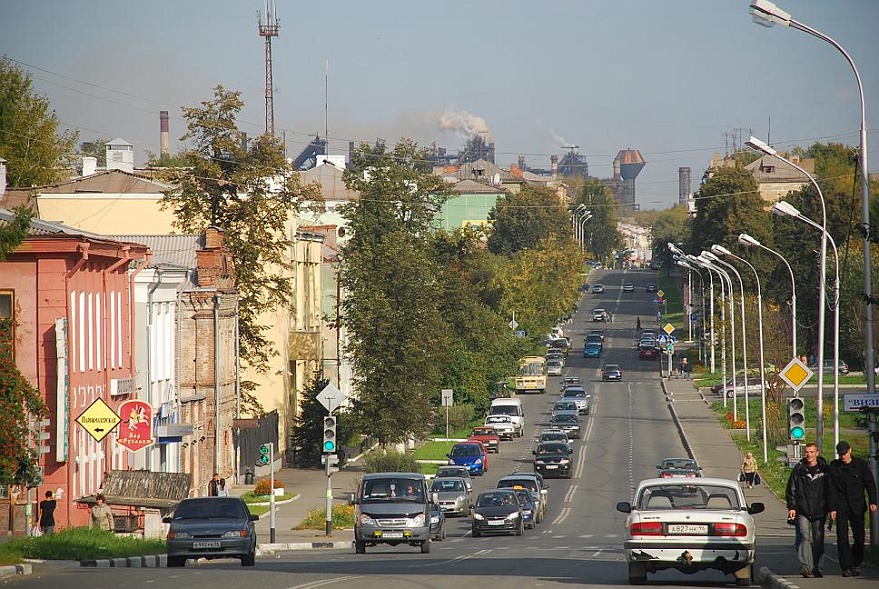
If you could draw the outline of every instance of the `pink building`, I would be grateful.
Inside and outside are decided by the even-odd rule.
[[[86,428],[76,421],[99,398],[108,405],[110,415],[117,413],[121,402],[136,398],[133,283],[135,277],[151,254],[145,245],[115,241],[58,224],[33,219],[29,236],[0,265],[0,298],[4,299],[2,308],[10,309],[15,319],[15,357],[19,369],[41,392],[49,409],[48,452],[39,456],[44,475],[43,483],[29,499],[42,498],[47,489],[57,493],[58,507],[55,514],[58,527],[87,524],[89,512],[75,501],[79,498],[95,494],[106,471],[127,469],[130,452],[114,441],[120,429]],[[14,214],[0,207],[0,223],[8,221]],[[8,529],[20,533],[15,516]]]

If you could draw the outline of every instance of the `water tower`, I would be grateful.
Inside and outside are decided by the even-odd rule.
[[[620,200],[620,204],[622,208],[635,208],[635,179],[646,164],[638,149],[630,149],[620,150],[613,162],[614,175],[615,179],[622,181],[623,188]]]

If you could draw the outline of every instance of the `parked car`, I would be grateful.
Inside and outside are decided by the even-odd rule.
[[[167,567],[183,567],[187,558],[196,559],[239,558],[242,566],[255,566],[257,538],[254,522],[260,519],[258,515],[251,514],[245,502],[240,497],[198,497],[185,499],[178,504],[172,515],[163,518],[163,522],[169,525],[166,541]]]
[[[731,399],[735,397],[744,397],[747,387],[747,392],[749,396],[754,395],[760,396],[761,392],[760,385],[761,381],[759,377],[748,377],[746,384],[741,377],[737,377],[735,387],[734,386],[731,378],[723,389],[727,398]],[[768,389],[769,384],[764,381],[763,386]],[[719,390],[717,394],[721,394]]]
[[[633,502],[617,502],[617,510],[626,514],[623,549],[628,566],[628,580],[630,584],[643,584],[648,574],[668,569],[674,569],[690,574],[698,571],[715,569],[735,576],[737,585],[748,586],[753,582],[753,565],[756,554],[756,527],[753,515],[765,510],[764,504],[755,502],[749,506],[737,481],[714,478],[687,479],[685,484],[679,479],[654,478],[641,481],[636,489]]]
[[[834,370],[834,362],[833,358],[828,359],[824,358],[824,368],[823,372],[826,374],[833,374]],[[841,359],[839,361],[839,375],[847,375],[849,372],[849,367],[847,363]],[[818,370],[817,362],[810,366],[809,367],[811,371],[817,374]]]
[[[489,491],[485,491],[479,495],[475,504],[471,505],[472,517],[472,537],[479,537],[485,533],[510,533],[520,536],[524,534],[524,527],[523,509],[514,489],[496,489]]]
[[[622,381],[622,370],[618,364],[606,364],[602,371],[602,381]]]

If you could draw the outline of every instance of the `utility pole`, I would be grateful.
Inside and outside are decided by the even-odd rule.
[[[258,27],[260,36],[265,37],[265,93],[266,115],[266,126],[265,133],[274,137],[273,91],[272,54],[271,38],[279,35],[279,19],[276,18],[276,11],[275,0],[265,0],[266,20],[264,24],[260,11],[257,11],[258,19]]]

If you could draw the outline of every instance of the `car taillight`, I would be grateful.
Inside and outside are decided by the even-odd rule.
[[[662,522],[640,522],[632,524],[630,530],[630,534],[634,536],[659,536],[663,535]]]
[[[672,475],[669,473],[661,473],[660,477],[663,478],[672,478]]]
[[[743,537],[747,535],[747,528],[745,525],[737,523],[715,523],[713,527],[713,536]]]

